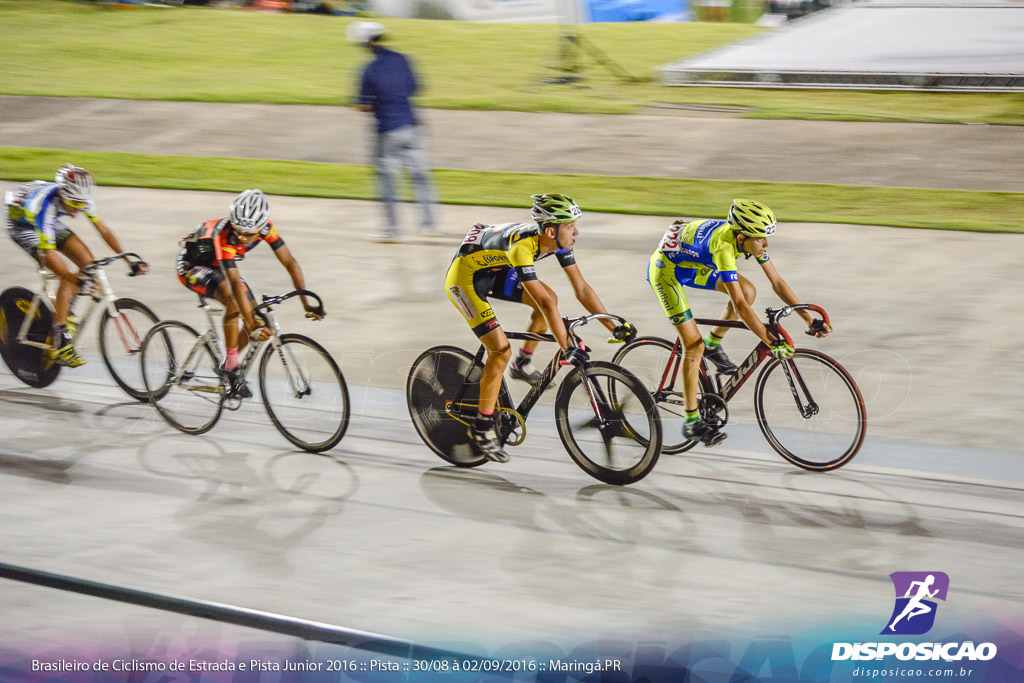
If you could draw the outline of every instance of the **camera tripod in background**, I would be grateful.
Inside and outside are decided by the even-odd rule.
[[[558,85],[578,83],[584,79],[584,56],[587,55],[619,80],[626,83],[633,83],[640,80],[630,74],[587,38],[575,26],[560,33],[556,65],[547,67],[558,72],[558,75],[544,77],[543,83],[549,85]]]

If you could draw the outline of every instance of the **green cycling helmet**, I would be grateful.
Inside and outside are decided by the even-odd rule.
[[[729,211],[727,221],[739,232],[750,237],[758,238],[774,235],[776,228],[776,218],[771,208],[761,202],[743,199],[735,199]]]
[[[581,217],[582,211],[572,198],[561,194],[537,194],[532,196],[534,203],[532,209],[532,218],[539,223],[553,223],[558,224],[572,221]]]

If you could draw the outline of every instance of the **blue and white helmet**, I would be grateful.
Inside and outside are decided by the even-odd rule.
[[[270,219],[268,199],[260,189],[246,189],[232,203],[230,207],[229,219],[235,229],[244,234],[253,234],[261,232],[268,224]]]
[[[62,199],[68,201],[85,203],[92,199],[94,181],[90,173],[83,168],[69,163],[59,168],[55,175],[55,181]]]

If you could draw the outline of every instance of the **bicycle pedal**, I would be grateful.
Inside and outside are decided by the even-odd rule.
[[[701,440],[705,447],[712,447],[720,444],[726,440],[727,434],[723,432],[716,432]]]

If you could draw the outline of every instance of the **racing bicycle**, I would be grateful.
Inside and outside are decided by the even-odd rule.
[[[816,350],[797,348],[789,359],[775,360],[768,346],[761,341],[732,374],[712,373],[706,359],[702,361],[699,378],[699,407],[702,419],[720,429],[729,422],[729,404],[757,368],[767,361],[757,379],[754,390],[754,408],[758,426],[774,450],[791,463],[808,471],[831,471],[850,462],[861,448],[866,433],[866,413],[863,398],[853,378],[838,361]],[[672,342],[656,337],[640,337],[617,352],[612,361],[641,378],[659,407],[663,419],[680,426],[685,415],[681,370],[683,355],[680,339]],[[766,308],[768,330],[793,346],[792,339],[779,323],[782,318],[800,310],[810,310],[821,316],[821,323],[830,324],[826,311],[817,305],[802,304],[778,309]],[[666,439],[662,453],[677,454],[692,449],[700,440],[686,440],[681,436]],[[742,322],[711,319],[696,319],[697,324],[748,329]],[[611,386],[608,393],[614,397],[618,387]]]
[[[203,334],[181,321],[164,321],[152,328],[144,340],[141,353],[142,375],[150,401],[164,420],[180,431],[191,434],[201,434],[213,429],[224,409],[239,410],[246,377],[262,351],[258,374],[259,391],[265,409],[275,427],[292,444],[309,452],[324,452],[336,446],[344,435],[349,421],[350,403],[346,384],[338,365],[321,345],[304,335],[281,332],[273,307],[296,296],[316,298],[318,314],[323,312],[322,299],[310,290],[295,290],[280,296],[265,295],[253,311],[272,332],[267,341],[250,343],[232,382],[223,366],[223,347],[206,297],[199,295],[199,306],[206,314],[208,326]]]
[[[71,307],[69,322],[76,321],[73,328],[69,323],[68,329],[77,347],[82,331],[98,307],[102,311],[98,328],[99,348],[104,362],[117,385],[135,400],[146,401],[147,397],[138,362],[138,354],[146,333],[159,319],[149,307],[135,299],[116,297],[103,268],[115,261],[124,260],[132,269],[128,276],[134,276],[145,262],[135,253],[125,252],[97,260],[81,268],[79,275],[79,292]],[[41,286],[35,293],[24,287],[11,287],[0,293],[0,355],[15,376],[27,385],[37,388],[46,387],[56,380],[62,367],[51,358],[55,292],[53,284],[58,278],[45,268],[40,268]],[[84,315],[79,316],[75,310],[83,299],[90,301]]]
[[[573,461],[594,478],[609,484],[622,485],[639,481],[655,467],[661,447],[662,427],[654,398],[641,381],[618,365],[603,361],[587,360],[570,370],[559,386],[554,404],[557,433]],[[416,430],[429,448],[444,460],[461,467],[476,467],[488,461],[477,450],[466,429],[476,419],[485,348],[482,344],[475,355],[455,346],[436,346],[422,353],[411,366],[406,387],[407,404]],[[514,406],[504,379],[499,393],[495,424],[497,435],[503,446],[519,446],[526,438],[526,419],[543,393],[555,379],[562,365],[561,352],[557,351],[537,384],[532,387],[518,406]],[[565,320],[571,344],[580,345],[574,329],[596,319],[604,318],[626,323],[623,318],[606,313]],[[552,335],[521,332],[505,332],[509,339],[555,342]]]

